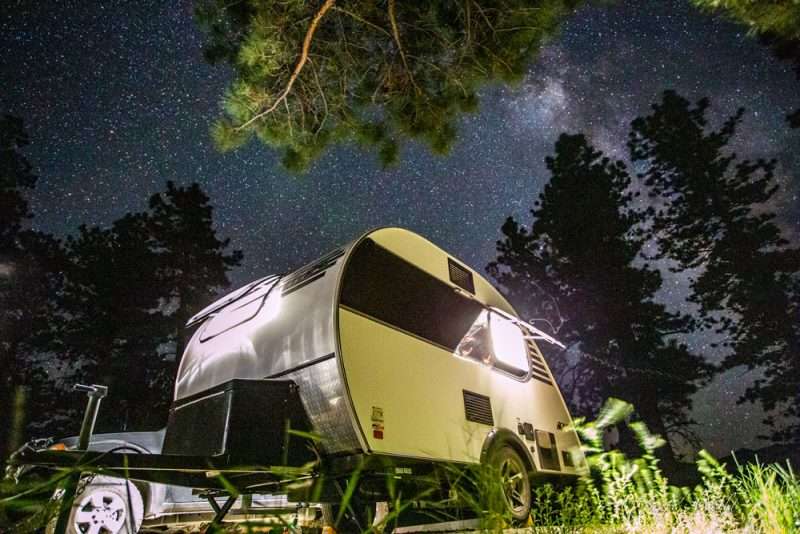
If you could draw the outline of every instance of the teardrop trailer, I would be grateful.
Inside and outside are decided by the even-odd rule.
[[[168,483],[204,489],[211,495],[229,493],[288,493],[294,501],[336,503],[352,491],[364,502],[386,501],[386,476],[396,484],[412,486],[446,466],[492,464],[500,468],[506,503],[512,518],[525,519],[531,506],[530,486],[536,477],[575,478],[584,462],[566,405],[537,343],[559,343],[520,318],[504,297],[482,276],[420,236],[396,227],[371,231],[288,275],[264,277],[220,299],[193,317],[186,326],[196,329],[185,351],[179,367],[162,453],[157,455],[71,451],[24,451],[14,462],[61,467],[77,465],[134,479]],[[221,521],[234,496],[216,514]]]

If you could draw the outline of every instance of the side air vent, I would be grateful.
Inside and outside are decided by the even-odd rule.
[[[532,378],[548,385],[553,386],[552,382],[543,359],[533,341],[529,339],[527,343],[528,347],[528,352],[530,357],[531,371],[531,376]],[[526,329],[526,335],[530,336],[534,333]]]
[[[492,426],[494,425],[490,399],[489,397],[476,393],[465,390],[463,392],[466,420]]]
[[[471,272],[448,257],[448,268],[450,281],[469,292],[475,295],[475,290],[473,276]]]

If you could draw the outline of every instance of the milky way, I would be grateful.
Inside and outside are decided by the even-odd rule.
[[[14,2],[0,14],[0,110],[24,117],[33,143],[27,152],[41,178],[32,197],[35,227],[64,236],[82,224],[107,224],[127,211],[144,209],[147,196],[161,189],[166,181],[199,182],[211,197],[219,232],[245,253],[244,265],[232,275],[236,285],[265,273],[286,271],[374,226],[399,225],[418,231],[479,270],[491,259],[501,223],[510,213],[529,223],[528,211],[547,178],[543,162],[561,131],[584,131],[598,147],[622,159],[629,120],[645,112],[665,88],[673,88],[692,100],[710,96],[717,121],[740,106],[748,108],[737,149],[751,157],[778,157],[782,190],[773,204],[788,235],[800,234],[800,207],[797,198],[800,173],[800,130],[789,131],[783,117],[800,104],[800,87],[788,65],[777,62],[739,27],[695,12],[686,0],[626,0],[613,7],[582,7],[542,51],[520,87],[489,87],[482,90],[481,111],[460,121],[460,140],[448,158],[435,157],[415,143],[405,145],[400,166],[383,171],[373,154],[348,145],[330,151],[303,177],[288,176],[279,168],[277,154],[255,143],[231,154],[219,154],[211,145],[207,128],[219,112],[219,100],[231,78],[228,69],[203,64],[200,51],[202,38],[192,22],[190,2],[125,1],[109,2]],[[705,444],[718,452],[753,443],[760,412],[751,406],[732,407],[746,380],[730,372],[697,397],[697,414]],[[664,299],[677,306],[686,280],[669,280]]]

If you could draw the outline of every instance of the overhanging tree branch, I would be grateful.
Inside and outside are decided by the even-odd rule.
[[[388,5],[388,12],[394,39],[397,45],[402,62],[411,82],[418,94],[422,92],[418,85],[417,85],[412,72],[409,67],[405,53],[401,43],[398,25],[396,20],[395,5],[395,0],[389,0]]]
[[[242,130],[261,118],[273,112],[281,102],[285,101],[291,91],[294,84],[305,65],[309,56],[309,52],[313,37],[321,20],[327,12],[333,7],[335,0],[326,0],[314,16],[304,38],[301,55],[283,91],[270,107],[255,115],[244,123],[235,128],[237,132]]]

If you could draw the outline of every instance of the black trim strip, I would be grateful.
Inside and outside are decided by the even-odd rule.
[[[281,276],[277,275],[269,275],[251,282],[245,286],[247,289],[243,293],[234,299],[230,299],[229,294],[216,301],[196,315],[191,317],[184,326],[188,328],[208,319],[211,315],[216,313],[230,305],[253,293],[259,287],[263,286],[268,280],[275,279],[275,284],[280,281]],[[234,293],[239,290],[235,290],[231,293]]]
[[[290,294],[316,281],[325,276],[326,271],[322,271],[298,284],[292,286],[282,291],[281,296],[285,296]]]
[[[332,352],[326,355],[313,359],[298,365],[294,367],[265,377],[267,379],[273,379],[282,377],[295,372],[312,366],[335,357],[335,353]]]
[[[446,347],[431,340],[404,329],[400,327],[386,322],[380,319],[340,303],[338,307],[366,319],[370,320],[395,331],[399,332],[414,338],[420,341],[445,351],[452,355],[453,354],[453,350]]]
[[[250,321],[260,313],[267,299],[280,282],[278,278],[268,289],[263,296],[255,298],[248,302],[247,304],[254,302],[261,298],[262,300],[257,310],[253,314],[237,323],[221,331],[208,336],[204,338],[205,329],[200,332],[199,341],[203,343],[208,341],[237,327]],[[244,306],[243,305],[234,309],[238,309]]]

